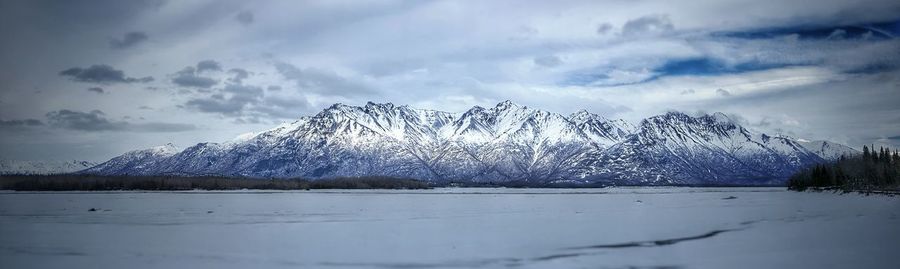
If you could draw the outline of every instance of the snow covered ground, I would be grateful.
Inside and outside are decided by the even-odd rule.
[[[511,268],[900,268],[900,197],[785,192],[779,188],[615,188],[607,189],[441,189],[418,191],[363,190],[359,191],[229,192],[126,192],[50,193],[0,192],[0,268]]]

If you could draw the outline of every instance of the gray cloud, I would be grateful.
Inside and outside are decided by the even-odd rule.
[[[235,20],[244,25],[249,25],[253,23],[254,21],[254,14],[248,11],[242,11],[235,15]]]
[[[93,110],[89,112],[83,112],[64,109],[47,113],[46,115],[49,125],[56,128],[89,132],[110,131],[158,132],[177,132],[195,130],[196,126],[189,124],[167,123],[154,122],[148,123],[131,123],[124,121],[116,121],[107,119],[105,113],[99,110]]]
[[[81,3],[70,1],[29,1],[27,4],[35,9],[27,11],[38,12],[46,16],[46,18],[29,18],[32,20],[47,20],[55,22],[68,27],[78,27],[84,25],[89,27],[104,26],[110,24],[127,22],[133,20],[142,12],[149,10],[156,10],[165,4],[165,0],[139,0],[129,1],[107,0],[96,0],[89,3]],[[4,4],[4,6],[13,6],[14,3]]]
[[[243,80],[249,77],[249,72],[243,69],[239,68],[233,68],[228,71],[228,72],[234,74],[234,76],[228,80],[230,81],[237,84],[242,84]]]
[[[301,98],[270,98],[265,99],[263,103],[265,105],[256,108],[257,111],[271,117],[285,119],[293,119],[297,118],[313,109],[312,105],[305,99]]]
[[[696,91],[693,89],[687,89],[689,90],[684,90],[679,94],[684,95],[694,94]]]
[[[22,120],[0,120],[0,127],[13,127],[34,126],[42,126],[45,124],[41,121],[36,119],[24,119]]]
[[[622,28],[622,34],[628,36],[637,36],[641,35],[662,33],[674,30],[674,26],[671,21],[668,15],[650,15],[627,21]]]
[[[238,100],[226,99],[220,96],[216,96],[208,98],[198,98],[189,100],[184,106],[201,112],[212,113],[219,113],[228,116],[240,116],[244,108],[247,104],[247,102],[243,102]]]
[[[174,78],[173,78],[172,82],[178,85],[187,87],[208,88],[218,83],[216,80],[210,78],[193,75],[180,75]]]
[[[195,98],[186,102],[183,107],[200,112],[218,114],[227,117],[235,118],[236,123],[260,123],[262,119],[291,119],[296,118],[308,112],[312,106],[304,97],[267,97],[262,87],[234,84],[230,84],[219,92],[203,98]]]
[[[148,39],[148,37],[145,33],[136,31],[134,32],[129,32],[125,34],[122,38],[114,39],[110,40],[110,44],[111,48],[118,49],[124,49],[129,48]]]
[[[267,87],[267,90],[270,91],[281,91],[283,87],[275,85],[271,85]]]
[[[99,94],[104,94],[105,92],[103,88],[97,87],[91,87],[87,89],[87,91],[92,92]]]
[[[108,65],[100,64],[98,65],[92,65],[86,68],[75,67],[64,70],[59,73],[59,75],[70,77],[73,81],[105,84],[118,83],[133,83],[137,82],[142,83],[153,81],[153,77],[134,78],[126,76],[123,71],[114,68]]]
[[[198,111],[210,113],[218,113],[227,116],[242,116],[246,115],[246,109],[253,105],[258,104],[263,96],[263,89],[258,87],[233,84],[227,86],[223,89],[223,93],[214,94],[205,98],[197,98],[189,100],[184,106]]]
[[[612,31],[612,25],[608,23],[602,23],[597,26],[596,33],[599,35],[604,35],[610,31],[611,29]]]
[[[564,62],[558,57],[554,55],[547,55],[549,56],[545,56],[534,58],[534,63],[541,66],[548,67],[555,67],[560,65]]]
[[[722,96],[726,97],[731,96],[731,93],[728,91],[720,88],[716,90],[716,94]]]
[[[290,64],[284,63],[276,63],[276,68],[281,75],[286,79],[294,81],[299,88],[326,95],[341,96],[345,96],[357,94],[371,94],[375,91],[363,83],[350,80],[333,72],[315,68],[299,68]]]
[[[135,132],[180,132],[196,130],[198,128],[192,124],[170,123],[154,122],[149,122],[147,123],[129,123],[127,130]]]
[[[390,76],[426,67],[428,63],[422,59],[408,58],[402,58],[400,59],[389,59],[372,63],[368,66],[364,67],[366,74],[378,77]]]
[[[219,82],[216,80],[211,78],[200,76],[196,73],[198,73],[195,68],[189,66],[174,74],[176,75],[172,78],[172,82],[180,86],[188,87],[205,88],[209,88],[217,84]]]
[[[50,125],[54,127],[68,129],[84,131],[103,131],[124,130],[127,125],[125,122],[112,122],[105,118],[105,114],[99,110],[94,110],[90,112],[82,112],[63,109],[64,110],[54,111],[46,114]]]
[[[198,62],[196,65],[196,72],[199,73],[206,71],[222,71],[222,69],[221,65],[217,62],[213,60],[205,60]]]
[[[795,130],[799,122],[781,118],[776,118],[768,116],[765,116],[757,122],[750,122],[750,126],[766,129],[781,135],[787,135],[793,137],[798,137],[799,135]]]
[[[223,90],[223,92],[230,93],[234,95],[234,96],[238,96],[250,98],[259,98],[263,96],[264,92],[262,88],[255,86],[245,85],[231,84],[226,86]]]

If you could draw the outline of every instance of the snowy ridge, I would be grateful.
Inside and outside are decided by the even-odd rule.
[[[797,141],[806,148],[827,160],[836,160],[843,156],[849,157],[853,155],[860,154],[860,152],[854,149],[844,145],[831,142],[818,140],[820,141]]]
[[[248,134],[228,143],[202,143],[178,151],[173,145],[130,152],[82,172],[109,175],[216,175],[258,177],[299,177],[314,178],[379,175],[416,178],[437,181],[503,181],[520,180],[536,182],[570,181],[579,182],[604,182],[612,184],[770,184],[783,181],[800,167],[826,160],[831,151],[812,151],[795,140],[784,137],[772,137],[743,128],[721,113],[696,117],[674,112],[648,118],[635,127],[621,120],[612,120],[583,110],[566,116],[504,101],[492,108],[474,107],[462,113],[452,113],[370,102],[363,106],[333,105],[315,115],[256,134]]]
[[[642,121],[636,133],[622,142],[588,160],[587,166],[592,169],[586,173],[594,179],[628,184],[778,184],[797,170],[812,164],[824,161],[822,157],[804,147],[794,140],[784,137],[773,137],[749,130],[737,124],[721,113],[696,117],[692,117],[682,113],[672,112],[663,115],[652,117]]]
[[[74,160],[70,161],[29,161],[7,160],[0,160],[0,175],[9,175],[13,174],[22,175],[43,175],[69,173],[83,170],[98,165],[94,162]]]

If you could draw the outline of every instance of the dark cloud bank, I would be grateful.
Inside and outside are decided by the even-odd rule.
[[[71,68],[61,71],[58,75],[69,77],[74,81],[92,83],[106,84],[119,83],[146,83],[154,80],[153,77],[134,78],[126,76],[123,71],[115,69],[111,66],[103,64],[98,64],[96,65],[92,65],[86,68],[76,67]]]
[[[235,16],[235,20],[244,25],[249,25],[253,23],[254,21],[254,14],[248,11],[242,11]]]
[[[116,49],[124,49],[132,47],[147,40],[149,38],[148,35],[142,32],[128,32],[121,38],[114,39],[110,40],[110,47]]]
[[[46,114],[49,125],[56,128],[90,132],[107,131],[125,131],[148,132],[177,132],[195,130],[197,127],[191,124],[167,123],[154,122],[144,123],[134,123],[123,121],[117,121],[106,118],[106,114],[99,110],[95,110],[88,112],[83,112],[64,109],[62,110],[54,111]]]
[[[42,126],[45,124],[41,121],[36,119],[25,119],[23,120],[0,120],[0,127],[14,127],[35,126]]]
[[[175,73],[171,83],[185,87],[202,88],[206,89],[214,86],[220,82],[216,79],[204,76],[201,76],[202,73],[221,72],[223,69],[220,63],[212,60],[205,60],[197,63],[196,66],[189,66]]]

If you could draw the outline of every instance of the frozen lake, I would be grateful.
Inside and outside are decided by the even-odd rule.
[[[608,189],[444,189],[405,191],[365,190],[358,191],[226,192],[112,192],[44,193],[0,192],[0,268],[512,268],[900,268],[900,198],[895,197],[786,192],[781,188],[616,188]]]

